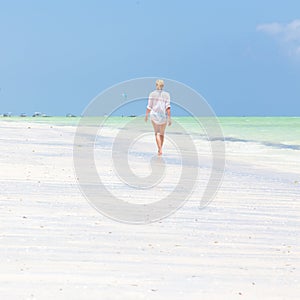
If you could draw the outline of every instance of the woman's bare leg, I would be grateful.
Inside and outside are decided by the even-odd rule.
[[[156,141],[158,149],[158,155],[162,155],[162,148],[161,137],[160,133],[156,133],[155,138],[156,136]]]
[[[158,154],[159,156],[162,155],[162,148],[164,140],[164,134],[166,126],[166,124],[164,124],[160,125],[156,124],[152,121],[153,127],[155,132],[155,136],[158,149]]]
[[[158,155],[161,155],[161,147],[162,147],[161,143],[160,134],[159,125],[155,123],[152,120],[152,124],[154,129],[156,142],[158,149]]]
[[[167,124],[164,124],[160,125],[160,131],[161,145],[161,149],[163,146],[164,141],[164,137],[165,129]]]

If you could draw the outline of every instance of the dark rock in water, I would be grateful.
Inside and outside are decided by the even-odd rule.
[[[69,113],[65,116],[68,117],[75,117],[77,116],[70,113]]]

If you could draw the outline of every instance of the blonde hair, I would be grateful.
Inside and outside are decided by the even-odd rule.
[[[157,81],[156,79],[156,88],[161,90],[162,88],[163,90],[164,85],[164,81],[162,79],[158,79]]]

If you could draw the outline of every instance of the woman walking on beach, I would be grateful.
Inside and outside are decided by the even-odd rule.
[[[149,113],[150,113],[150,117],[154,130],[157,145],[158,149],[158,155],[161,156],[162,154],[162,150],[164,139],[164,134],[167,123],[170,127],[171,123],[171,115],[170,100],[170,96],[168,92],[163,91],[164,84],[163,80],[160,79],[156,81],[156,90],[150,93],[147,106],[145,120],[147,123]]]

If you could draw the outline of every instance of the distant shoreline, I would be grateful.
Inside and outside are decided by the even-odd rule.
[[[32,120],[37,119],[59,118],[64,118],[71,119],[80,118],[84,116],[75,116],[77,115],[69,116],[58,115],[48,116],[49,115],[43,116],[24,116],[14,115],[8,116],[0,115],[0,119],[28,119]],[[299,116],[247,116],[220,116],[216,115],[217,118],[300,118],[300,114]],[[128,118],[139,117],[143,117],[143,115],[139,115],[117,116],[113,115],[115,116],[88,116],[91,117],[100,117],[107,118],[105,117],[116,118]],[[189,118],[194,116],[183,116],[173,115],[172,118]]]

